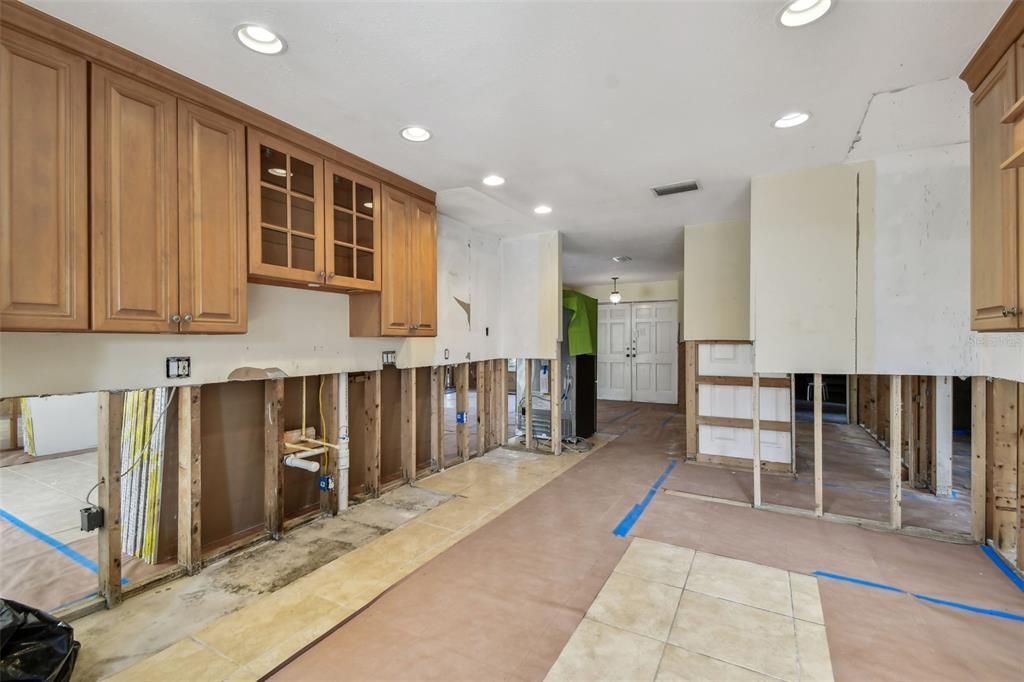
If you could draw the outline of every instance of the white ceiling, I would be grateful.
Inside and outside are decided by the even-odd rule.
[[[1007,0],[905,1],[839,0],[830,15],[809,27],[786,30],[775,22],[782,0],[763,1],[420,3],[111,1],[30,0],[30,4],[215,88],[438,191],[440,210],[466,223],[501,235],[555,229],[564,231],[564,279],[577,285],[605,281],[614,274],[633,281],[665,279],[681,270],[682,226],[748,216],[750,176],[845,160],[873,95],[955,77],[1008,4]],[[249,20],[277,30],[290,45],[284,56],[266,57],[247,51],[232,38],[232,27]],[[649,187],[698,177],[703,189],[695,193],[655,199]],[[795,108],[813,112],[808,125],[781,132],[770,127],[776,117]],[[402,141],[397,131],[410,123],[431,128],[435,139],[418,145]],[[490,172],[509,179],[501,188],[484,187],[478,181]],[[535,204],[550,203],[555,212],[542,218],[531,213]],[[633,263],[617,266],[608,259],[618,253],[633,256]]]

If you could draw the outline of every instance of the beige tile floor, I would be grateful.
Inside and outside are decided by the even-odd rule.
[[[86,506],[85,496],[97,481],[97,467],[95,451],[56,459],[41,460],[0,468],[0,507],[37,529],[66,544],[89,535],[80,530],[80,509]]]
[[[499,449],[463,464],[458,465],[418,482],[416,486],[453,494],[454,498],[263,598],[219,619],[152,656],[108,678],[119,680],[256,680],[425,563],[583,459],[587,454],[568,452],[559,457]],[[595,436],[595,450],[608,440]]]
[[[833,677],[820,598],[815,578],[765,566],[635,537],[546,677],[548,682],[571,680],[689,681],[754,680],[832,681]]]

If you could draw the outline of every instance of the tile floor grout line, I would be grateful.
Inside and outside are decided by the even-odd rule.
[[[792,619],[792,627],[794,639],[794,649],[797,677],[798,680],[803,678],[803,669],[798,636],[795,614],[796,612],[792,586],[792,575],[787,570],[787,584],[789,589],[791,610],[793,614]]]
[[[671,645],[669,641],[675,628],[676,621],[678,617],[683,596],[685,592],[685,586],[688,580],[695,556],[696,552],[690,555],[690,560],[687,568],[686,575],[683,580],[683,585],[680,589],[679,596],[677,600],[672,619],[665,642],[665,648],[663,648],[662,653],[655,671],[654,678],[656,681],[666,654],[668,650],[667,647]],[[630,549],[636,540],[635,536],[630,543]]]

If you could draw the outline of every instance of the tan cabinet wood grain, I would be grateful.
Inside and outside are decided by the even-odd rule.
[[[0,330],[86,330],[89,324],[87,180],[87,67],[84,59],[10,30],[0,32],[0,200]]]
[[[178,102],[179,284],[181,332],[244,333],[247,327],[246,282],[245,130],[243,124],[194,104]]]
[[[355,172],[328,160],[325,164],[325,245],[326,285],[332,289],[378,291],[381,287],[382,248],[381,207],[381,186],[379,181]]]
[[[93,329],[100,331],[143,332],[178,331],[178,283],[177,102],[173,95],[117,73],[93,65],[91,94],[92,272]]]
[[[381,294],[381,333],[386,336],[408,336],[412,326],[410,288],[412,284],[410,242],[412,234],[412,212],[414,201],[409,195],[387,187],[383,191],[383,236],[384,252],[382,265],[384,278]]]
[[[410,243],[413,279],[409,293],[413,328],[412,333],[416,336],[437,336],[437,227],[435,206],[418,199],[413,199],[411,206],[412,215]]]
[[[1018,170],[1001,170],[1000,166],[1012,153],[1012,127],[1000,122],[1016,101],[1017,69],[1015,50],[1011,49],[981,84],[971,99],[971,211],[971,277],[972,329],[980,331],[1019,329],[1020,313],[1018,273]]]

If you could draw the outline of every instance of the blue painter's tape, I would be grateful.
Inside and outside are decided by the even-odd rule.
[[[678,460],[672,460],[667,466],[665,470],[649,489],[641,502],[633,506],[631,510],[619,523],[613,531],[614,536],[625,537],[653,499],[657,491],[677,464]]]
[[[911,592],[889,585],[822,571],[814,571],[811,575],[825,578],[908,595],[926,602],[958,609],[978,614],[1010,620],[1024,622],[1024,615],[1000,610],[984,608],[958,602],[951,601]]]
[[[1008,566],[1000,555],[992,548],[983,544],[979,546],[982,552],[986,554],[992,561],[1020,591],[1024,592],[1024,581]]]
[[[900,593],[906,592],[896,587],[880,583],[860,579],[822,571],[814,571],[811,575],[860,585]]]
[[[57,540],[51,536],[33,527],[4,509],[0,509],[0,517],[35,538],[49,545],[72,560],[95,573],[99,572],[98,565],[92,560]],[[128,583],[127,578],[121,578],[122,585]]]
[[[912,596],[923,601],[984,615],[1016,621],[1020,622],[1024,622],[1024,615],[993,609],[988,609],[960,603],[926,596],[919,594],[912,594]]]

